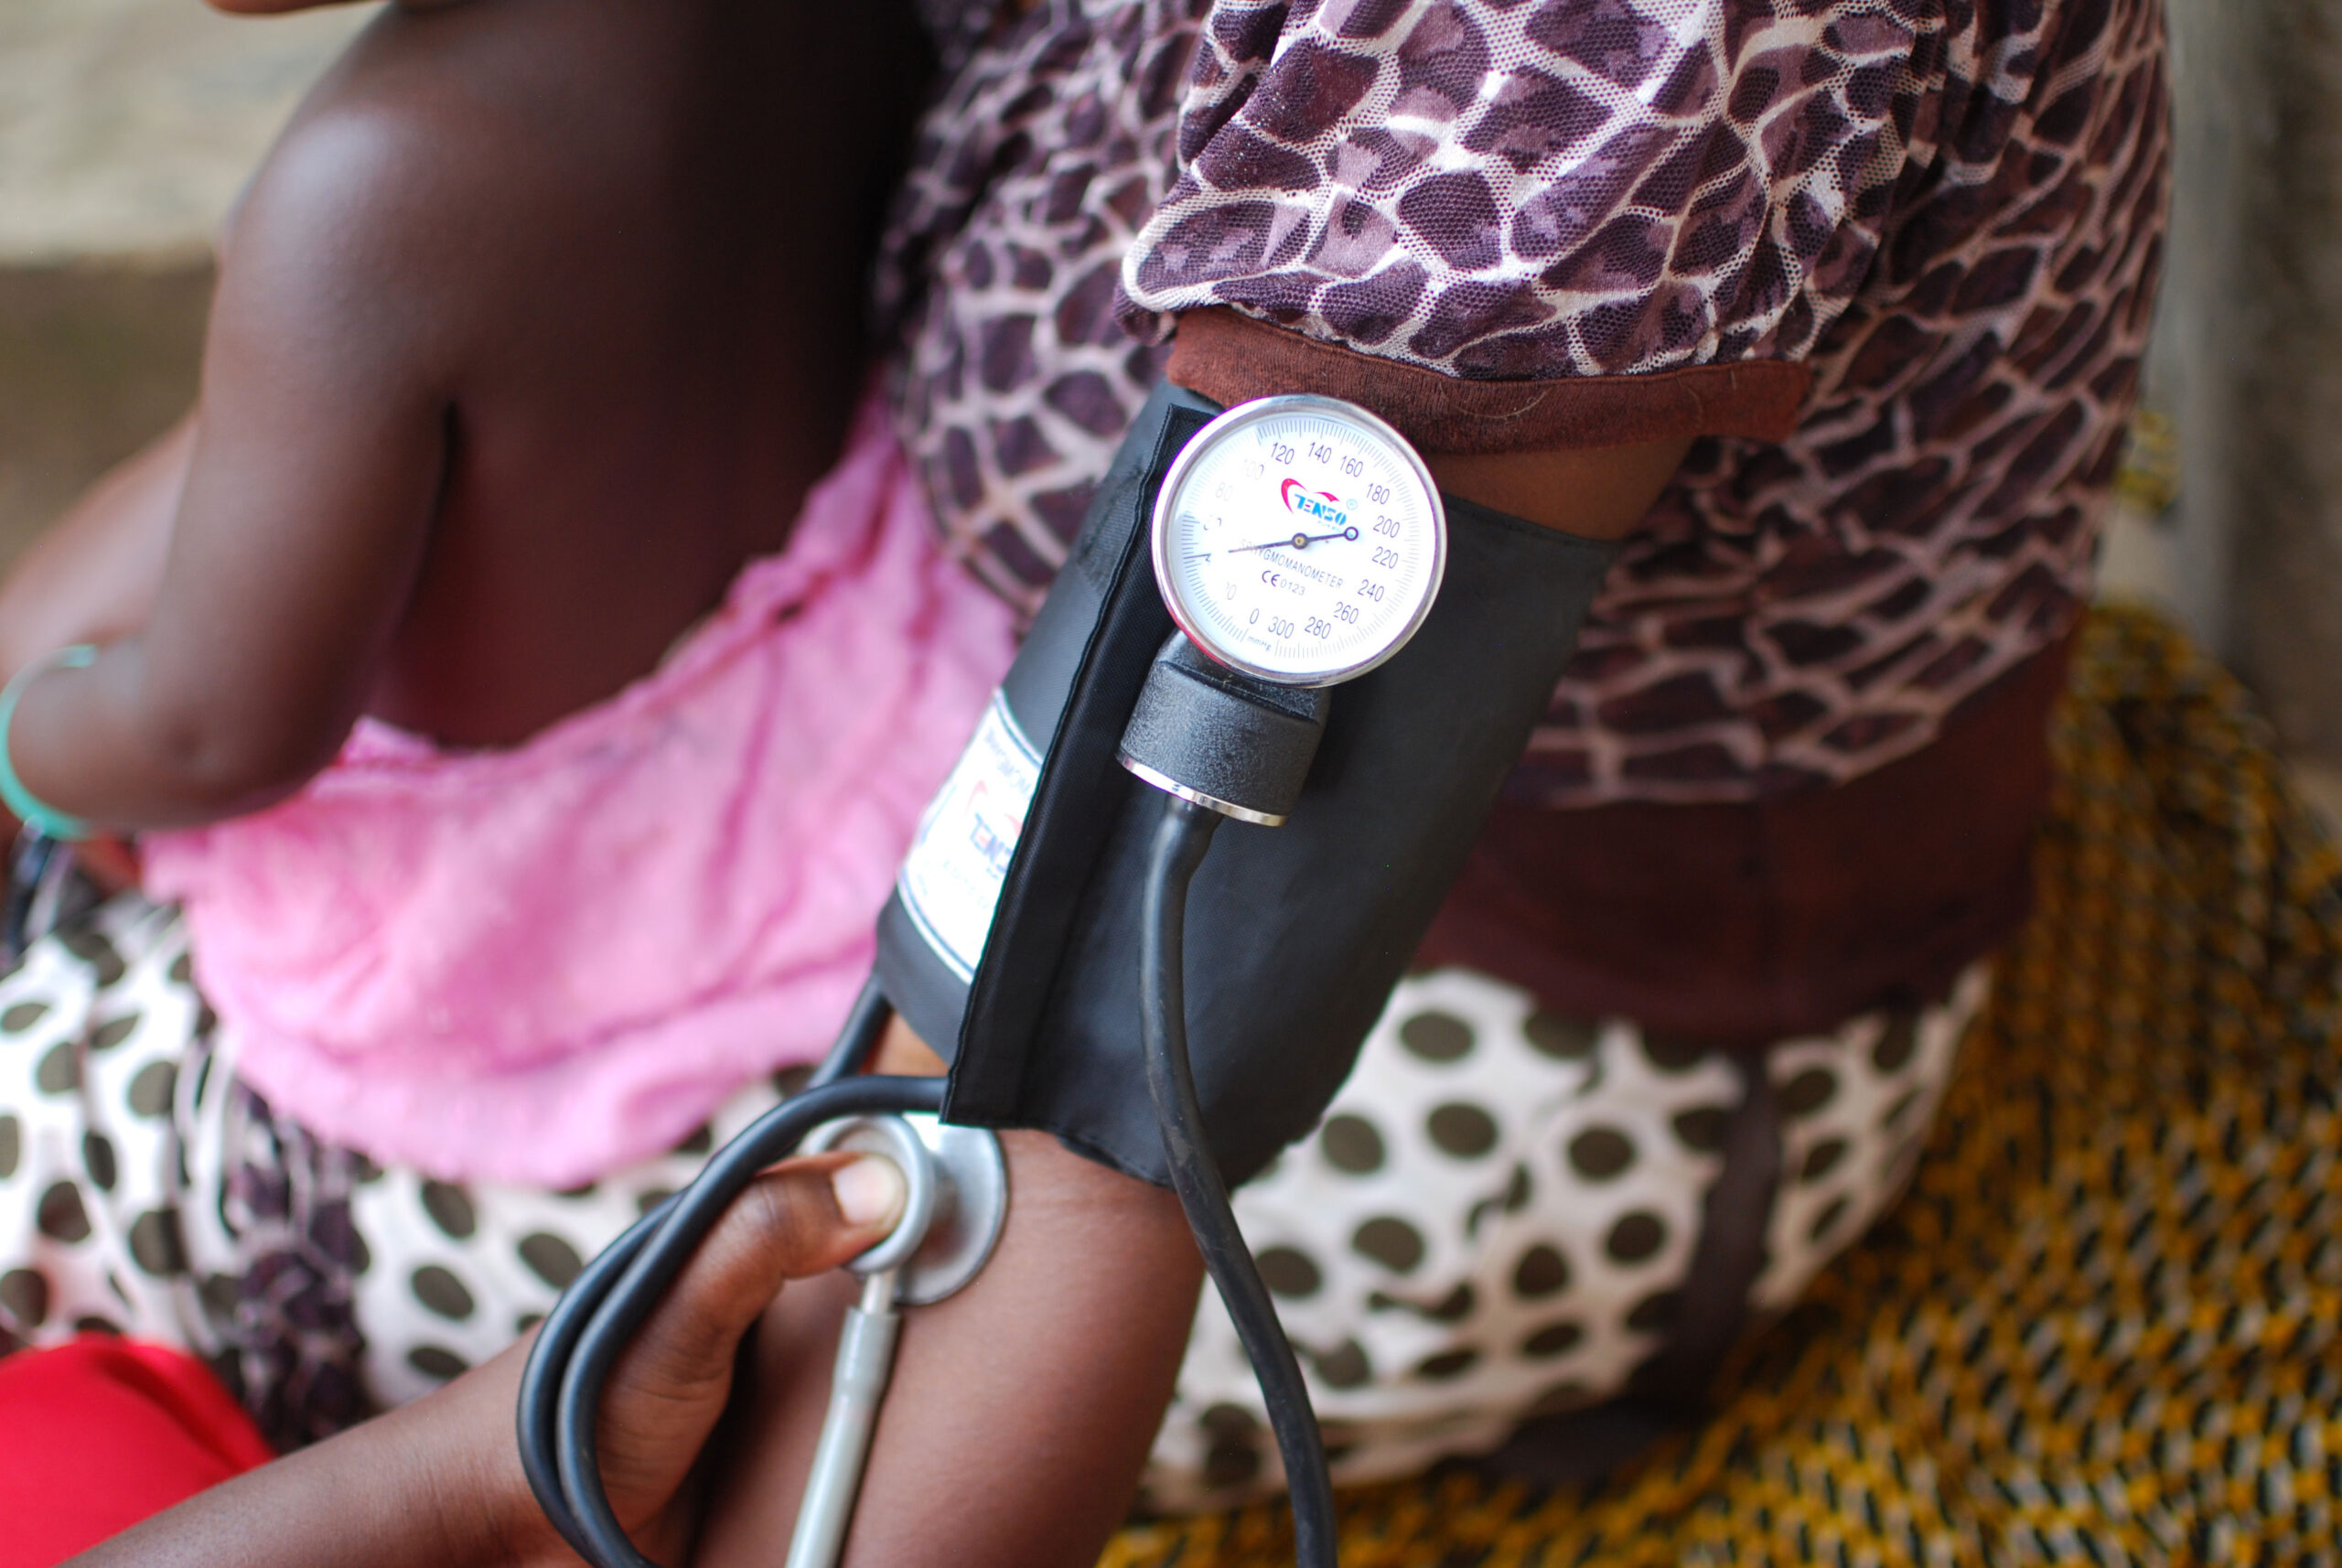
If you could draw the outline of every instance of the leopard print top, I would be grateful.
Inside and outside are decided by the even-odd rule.
[[[1182,311],[1219,306],[1377,359],[1473,380],[1613,377],[1762,360],[1803,363],[1810,387],[1788,441],[1704,437],[1623,554],[1512,787],[1516,797],[1552,805],[1739,800],[1851,778],[1925,746],[1959,703],[2065,633],[2088,589],[2100,510],[2133,394],[2157,274],[2168,165],[2163,30],[2157,0],[1041,0],[951,15],[958,64],[925,122],[880,285],[897,326],[899,422],[951,542],[985,582],[1022,607],[1038,601]]]

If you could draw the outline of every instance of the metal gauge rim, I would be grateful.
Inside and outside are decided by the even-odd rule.
[[[1398,654],[1419,630],[1442,590],[1447,550],[1447,524],[1442,494],[1413,445],[1384,420],[1355,403],[1321,394],[1295,393],[1259,398],[1230,407],[1198,429],[1177,454],[1156,493],[1152,515],[1150,551],[1160,596],[1181,631],[1212,660],[1273,684],[1300,688],[1329,687],[1367,673]],[[1304,412],[1358,424],[1394,450],[1428,500],[1433,552],[1426,590],[1401,629],[1372,657],[1328,671],[1301,675],[1265,668],[1230,652],[1194,624],[1174,585],[1167,552],[1175,499],[1184,480],[1219,442],[1263,419]]]

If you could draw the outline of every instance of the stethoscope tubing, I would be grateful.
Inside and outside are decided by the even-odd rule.
[[[616,1518],[601,1483],[595,1441],[601,1395],[609,1372],[712,1226],[757,1174],[790,1154],[822,1124],[857,1114],[940,1112],[947,1079],[861,1075],[893,1015],[874,978],[864,988],[837,1041],[804,1090],[767,1112],[715,1154],[693,1183],[646,1214],[580,1272],[543,1324],[523,1371],[515,1425],[524,1472],[544,1512],[566,1541],[595,1568],[660,1568],[639,1552]],[[1305,1568],[1325,1568],[1335,1562],[1335,1523],[1323,1444],[1299,1367],[1243,1240],[1202,1136],[1202,1116],[1187,1056],[1181,935],[1187,884],[1208,849],[1217,818],[1176,799],[1151,853],[1143,934],[1141,1031],[1145,1039],[1149,1082],[1181,1203],[1261,1383],[1287,1475],[1296,1529],[1296,1560]],[[862,1453],[851,1455],[857,1480]]]
[[[1209,809],[1177,797],[1168,800],[1149,847],[1141,925],[1141,1027],[1149,1091],[1156,1111],[1174,1187],[1201,1255],[1254,1371],[1286,1475],[1298,1568],[1337,1568],[1338,1528],[1324,1441],[1300,1365],[1238,1222],[1222,1176],[1210,1152],[1188,1051],[1186,1019],[1184,935],[1187,891],[1223,818]]]
[[[819,1125],[857,1114],[939,1112],[947,1085],[943,1079],[854,1075],[867,1060],[892,1014],[874,984],[866,985],[837,1043],[807,1088],[768,1112],[720,1150],[690,1185],[645,1215],[580,1272],[543,1324],[523,1371],[515,1429],[524,1472],[546,1516],[573,1548],[598,1568],[659,1568],[636,1549],[614,1515],[602,1485],[595,1446],[600,1399],[608,1373],[714,1224],[760,1172],[791,1154]]]

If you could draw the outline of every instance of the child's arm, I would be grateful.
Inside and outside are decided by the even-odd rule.
[[[193,446],[195,425],[190,415],[106,474],[33,544],[0,585],[0,680],[63,645],[116,640],[143,628],[157,595]]]
[[[433,251],[428,212],[397,177],[394,135],[348,116],[306,129],[278,156],[243,209],[227,250],[206,351],[198,428],[160,587],[143,629],[112,642],[90,668],[42,673],[25,687],[6,743],[19,779],[42,803],[109,829],[190,824],[251,810],[288,794],[334,756],[369,694],[423,560],[441,474],[450,400],[440,344],[451,336],[428,306],[446,269]]]
[[[525,1341],[424,1399],[192,1498],[74,1560],[84,1568],[483,1568],[575,1561],[543,1518],[521,1474],[512,1423]],[[603,1402],[597,1443],[604,1480],[618,1517],[653,1559],[675,1564],[689,1559],[695,1460],[727,1402],[741,1337],[785,1281],[833,1269],[884,1234],[902,1203],[902,1179],[883,1159],[821,1156],[790,1162],[763,1176],[726,1212],[613,1371]]]
[[[41,536],[0,585],[0,682],[61,646],[117,641],[144,627],[157,595],[194,441],[194,421],[189,415],[104,476]],[[80,868],[110,891],[136,884],[139,875],[134,853],[119,839],[97,838],[78,846]],[[0,809],[0,840],[13,839],[17,823]]]

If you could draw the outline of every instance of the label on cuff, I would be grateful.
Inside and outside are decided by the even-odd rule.
[[[1004,882],[1039,778],[1042,759],[1016,724],[1001,693],[995,690],[974,736],[943,787],[924,812],[897,882],[903,905],[928,942],[962,981],[971,982],[986,942]]]

